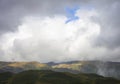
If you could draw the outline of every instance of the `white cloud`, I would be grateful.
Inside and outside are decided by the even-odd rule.
[[[5,54],[3,56],[1,60],[9,60],[14,59],[17,61],[33,61],[33,60],[42,62],[53,61],[61,61],[74,60],[91,59],[89,60],[96,59],[100,59],[110,50],[108,50],[104,47],[93,47],[92,44],[92,40],[94,40],[100,33],[100,25],[92,21],[91,18],[92,16],[96,16],[97,14],[95,10],[80,10],[82,9],[78,10],[76,14],[81,19],[74,21],[70,22],[66,24],[65,25],[65,21],[68,19],[64,16],[46,17],[45,18],[29,16],[24,18],[22,24],[18,26],[18,31],[17,31],[14,33],[8,33],[4,35],[1,41],[1,47]]]

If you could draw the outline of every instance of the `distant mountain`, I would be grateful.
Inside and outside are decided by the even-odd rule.
[[[8,79],[6,79],[6,82],[4,84],[120,84],[120,80],[117,80],[113,78],[105,77],[94,74],[74,74],[66,72],[56,72],[48,70],[29,70],[31,71],[27,71],[21,72],[17,74],[16,74]],[[1,84],[2,84],[4,83],[0,83]],[[3,74],[2,76],[4,76]]]
[[[109,62],[93,61],[72,61],[68,62],[64,62],[58,63],[51,62],[47,63],[31,62],[0,62],[0,72],[7,72],[7,71],[15,73],[21,72],[27,70],[51,70],[61,72],[79,73],[92,73],[101,75],[107,77],[112,77],[120,79],[120,62]]]
[[[7,71],[11,72],[16,73],[27,70],[40,70],[43,69],[41,70],[48,69],[51,67],[46,64],[37,62],[0,62],[0,66],[1,64],[0,68],[0,72],[7,72]]]
[[[77,74],[77,72],[88,73],[93,73],[108,77],[112,77],[119,78],[120,80],[120,63],[118,62],[108,62],[94,61],[75,61],[73,62],[60,63],[56,65],[51,66],[53,67],[51,68],[58,69],[65,69],[74,70],[75,73],[75,70]]]

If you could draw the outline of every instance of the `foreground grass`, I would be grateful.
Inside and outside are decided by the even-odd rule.
[[[120,84],[120,81],[112,78],[103,77],[95,74],[75,74],[64,72],[56,72],[48,70],[29,70],[31,71],[26,71],[16,74],[8,73],[10,72],[2,73],[0,75],[0,84]]]

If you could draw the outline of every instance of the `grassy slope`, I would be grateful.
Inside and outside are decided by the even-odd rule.
[[[5,73],[0,73],[0,84],[6,84],[8,81],[14,74],[10,72],[3,72]]]
[[[65,72],[64,73],[62,72],[57,72],[46,70],[39,71],[35,70],[34,71],[32,70],[30,71],[26,71],[19,73],[15,75],[11,78],[10,78],[8,83],[6,84],[120,84],[120,81],[112,78],[106,78],[98,75],[92,74],[73,74]]]

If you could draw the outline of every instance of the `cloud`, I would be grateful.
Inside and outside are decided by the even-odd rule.
[[[7,32],[13,32],[17,30],[17,26],[21,24],[21,19],[25,17],[30,15],[33,16],[41,16],[39,17],[47,16],[51,16],[51,17],[57,14],[65,14],[64,8],[67,6],[73,6],[73,4],[75,4],[80,1],[81,2],[80,0],[76,0],[75,2],[72,0],[65,0],[67,1],[61,0],[62,1],[56,0],[51,1],[49,0],[10,0],[12,1],[8,0],[0,0],[0,34],[3,34]]]
[[[51,61],[49,60],[55,61],[59,60],[60,61],[64,60],[85,59],[101,59],[113,61],[119,61],[120,57],[119,53],[120,49],[120,40],[119,35],[120,27],[119,29],[120,23],[120,11],[119,13],[120,5],[120,1],[118,0],[52,0],[54,1],[46,0],[0,0],[0,50],[1,60],[12,60],[10,59],[14,58],[17,60],[23,60],[27,61],[31,60],[46,61]],[[80,7],[80,9],[76,11],[76,14],[73,14],[72,18],[67,18],[66,15],[65,9],[66,7],[70,8],[74,8],[76,6]],[[69,23],[65,24],[66,21],[72,21]],[[77,17],[81,19],[73,20]]]
[[[77,59],[84,59],[86,54],[86,58],[89,59],[90,57],[88,54],[92,52],[95,53],[94,51],[90,51],[88,50],[91,49],[93,50],[90,41],[96,37],[98,34],[99,36],[100,29],[99,25],[93,22],[92,21],[90,18],[91,16],[96,14],[94,10],[93,11],[85,10],[80,10],[75,14],[79,17],[82,16],[81,19],[74,21],[70,22],[72,23],[65,24],[65,22],[67,19],[67,17],[65,16],[46,17],[45,18],[35,17],[33,17],[29,16],[24,18],[21,25],[18,26],[18,31],[12,33],[8,33],[3,36],[3,41],[1,45],[3,50],[4,50],[5,55],[3,56],[10,59],[7,60],[11,60],[14,59],[18,61],[23,61],[21,60],[27,61],[31,61],[35,60],[43,62],[54,61],[61,61]],[[94,57],[94,56],[92,57],[93,59]]]
[[[114,1],[111,1],[106,4],[107,3],[103,3],[102,8],[101,5],[100,7],[98,3],[97,7],[98,6],[97,8],[99,9],[97,10],[99,13],[99,17],[96,17],[96,19],[101,26],[101,32],[100,36],[96,39],[96,44],[99,45],[103,45],[107,47],[112,48],[120,47],[120,37],[119,39],[120,31],[119,33],[120,29],[120,11],[119,13],[120,5],[120,1],[118,0]]]

